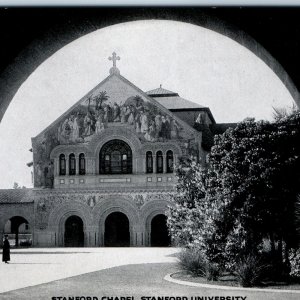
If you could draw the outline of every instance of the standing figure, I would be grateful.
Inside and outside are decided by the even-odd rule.
[[[144,134],[148,132],[149,126],[148,121],[148,117],[147,112],[145,112],[142,108],[140,118],[141,129],[141,132]]]
[[[64,139],[64,141],[69,138],[70,132],[69,122],[69,118],[66,118],[62,125],[61,134],[61,135]]]
[[[135,127],[136,133],[141,133],[141,115],[140,111],[136,110],[135,121]]]
[[[68,129],[69,131],[68,136],[69,140],[73,141],[72,140],[73,136],[73,125],[74,115],[71,115],[68,120]]]
[[[155,136],[157,140],[160,136],[161,137],[162,120],[162,117],[160,113],[158,111],[158,113],[155,117],[155,124],[156,132],[156,136]]]
[[[121,118],[120,120],[120,112],[121,114],[120,106],[115,102],[112,110],[113,118],[113,122],[120,122]]]
[[[135,120],[134,107],[132,106],[130,106],[130,110],[128,118],[128,123],[131,125],[133,125]]]
[[[108,105],[105,105],[104,108],[103,118],[103,122],[106,126],[109,120],[109,110]]]
[[[179,135],[179,128],[176,121],[173,119],[172,118],[170,126],[171,128],[171,138],[174,139],[178,139]]]
[[[166,130],[165,134],[167,139],[171,139],[171,123],[170,118],[167,114],[166,118],[165,127],[165,132]]]
[[[156,131],[155,124],[154,120],[151,120],[150,122],[149,131],[150,141],[156,141]]]
[[[8,235],[5,235],[5,239],[3,243],[3,250],[2,261],[6,263],[8,263],[9,260],[10,262],[10,245],[8,239]]]
[[[104,130],[103,115],[102,113],[99,113],[98,116],[95,126],[96,126],[95,131],[96,134],[98,134],[102,132]]]
[[[161,129],[161,133],[160,137],[164,139],[167,139],[167,124],[165,116],[162,116],[162,122]]]
[[[85,117],[84,120],[84,127],[85,129],[84,136],[88,136],[92,134],[91,129],[92,121],[90,112],[88,112]]]
[[[72,137],[72,141],[75,142],[78,140],[79,136],[80,129],[79,126],[79,113],[77,113],[77,114],[73,119],[73,123],[72,127],[73,125]]]
[[[131,113],[130,107],[128,106],[126,106],[126,108],[124,118],[124,122],[127,123],[129,119],[129,117]]]
[[[120,110],[120,119],[121,123],[125,123],[126,121],[126,106],[122,106]]]

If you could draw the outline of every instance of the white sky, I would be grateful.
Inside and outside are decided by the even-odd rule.
[[[0,188],[12,188],[14,181],[31,188],[31,170],[25,164],[32,160],[32,153],[28,151],[31,147],[31,138],[39,133],[100,82],[107,77],[112,63],[107,59],[114,50],[121,58],[117,65],[122,75],[142,90],[147,91],[158,87],[161,83],[164,88],[178,93],[182,97],[210,108],[217,122],[234,122],[242,120],[246,117],[254,117],[258,119],[272,119],[272,107],[292,106],[293,99],[283,84],[268,66],[251,52],[231,39],[217,33],[201,27],[181,22],[152,20],[131,22],[112,26],[96,31],[78,39],[58,51],[38,67],[21,86],[7,110],[0,125],[0,138],[1,142],[0,155]]]

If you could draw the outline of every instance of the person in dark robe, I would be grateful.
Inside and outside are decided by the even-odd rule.
[[[3,243],[3,250],[2,261],[6,263],[8,263],[9,260],[10,262],[10,245],[8,240],[8,236],[6,235],[5,234],[5,239]]]

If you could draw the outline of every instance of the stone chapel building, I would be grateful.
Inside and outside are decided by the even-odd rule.
[[[19,245],[30,245],[38,247],[73,247],[132,246],[167,246],[171,243],[167,231],[165,211],[175,190],[174,167],[180,158],[192,156],[204,164],[208,150],[203,141],[203,127],[211,132],[220,130],[225,131],[215,121],[209,109],[182,98],[176,93],[160,87],[145,93],[122,76],[115,63],[119,58],[114,52],[111,58],[113,65],[108,76],[92,90],[32,140],[34,188],[30,189],[0,190],[0,233],[6,233]]]

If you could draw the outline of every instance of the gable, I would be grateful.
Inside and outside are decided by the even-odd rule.
[[[92,135],[99,133],[109,126],[119,125],[124,123],[134,126],[142,141],[156,141],[166,139],[173,139],[184,138],[196,131],[180,119],[159,103],[150,97],[123,77],[119,75],[114,74],[109,76],[48,127],[34,139],[39,139],[49,133],[53,136],[53,143],[57,145],[62,144],[69,144],[89,142]]]

